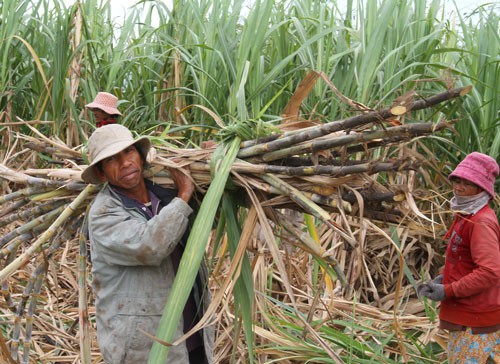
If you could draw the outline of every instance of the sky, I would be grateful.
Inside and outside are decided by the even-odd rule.
[[[500,4],[500,0],[444,0],[444,3],[447,10],[451,12],[455,10],[455,3],[463,16],[464,15],[470,12],[480,5],[488,3],[495,3]],[[109,0],[113,10],[114,16],[119,17],[123,17],[127,10],[129,8],[139,1],[137,0]],[[339,5],[346,1],[344,0],[338,0]],[[171,0],[164,0],[167,4],[171,4]],[[65,0],[69,3],[73,3],[75,0]],[[253,0],[248,0],[249,4]]]
[[[462,15],[468,15],[476,8],[481,5],[488,4],[494,4],[500,7],[500,0],[442,0],[446,10],[451,16],[456,10],[455,4]],[[127,14],[130,8],[134,6],[134,4],[138,3],[142,0],[108,0],[111,6],[112,16],[117,23],[121,23],[120,19],[127,18]],[[68,7],[73,4],[78,0],[63,0]],[[159,0],[167,4],[167,7],[171,8],[172,0]],[[342,4],[345,4],[347,0],[336,0],[340,8],[342,8]],[[249,5],[255,0],[246,0]],[[372,0],[364,0],[367,1],[374,1]],[[274,0],[279,1],[281,0]]]
[[[484,0],[445,0],[446,6],[450,6],[454,8],[453,3],[455,2],[460,10],[463,11],[472,10],[479,5],[489,3],[499,2],[500,1]],[[113,6],[118,12],[122,12],[122,9],[126,9],[136,3],[139,0],[109,0]],[[165,3],[170,3],[172,1],[166,0]],[[339,3],[345,2],[345,0],[340,0]],[[248,1],[251,3],[251,0]]]

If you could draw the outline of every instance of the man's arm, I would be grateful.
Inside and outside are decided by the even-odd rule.
[[[89,215],[89,235],[93,245],[93,251],[101,259],[110,264],[133,266],[138,265],[159,265],[163,259],[171,253],[184,234],[189,222],[189,216],[192,212],[191,207],[182,199],[176,198],[161,210],[159,214],[147,221],[139,213],[126,209],[117,198],[107,196],[101,199],[97,199],[93,205]]]

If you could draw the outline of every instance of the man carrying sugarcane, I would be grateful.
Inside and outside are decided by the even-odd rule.
[[[188,176],[176,169],[169,170],[177,190],[165,189],[144,178],[145,157],[151,146],[149,139],[142,137],[135,140],[127,128],[118,124],[100,126],[91,136],[88,144],[89,166],[82,172],[82,179],[89,183],[107,183],[95,198],[88,215],[88,230],[91,246],[92,278],[96,299],[97,337],[105,363],[146,363],[153,341],[148,335],[154,336],[173,282],[188,234],[189,218],[193,211],[189,203],[194,192],[194,184]],[[184,343],[173,347],[169,350],[168,363],[190,364],[213,363],[213,331],[208,327],[189,337]],[[183,319],[177,328],[177,337],[191,329],[198,321],[209,300],[203,268],[199,274],[183,313]]]

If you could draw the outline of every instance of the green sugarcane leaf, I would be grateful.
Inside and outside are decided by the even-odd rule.
[[[202,202],[190,234],[175,278],[160,321],[156,336],[163,342],[172,342],[184,308],[196,278],[205,250],[221,198],[230,172],[231,166],[235,159],[239,149],[240,139],[236,138],[228,145],[224,145],[225,151],[225,157],[217,167],[214,178]],[[165,363],[170,348],[155,341],[150,352],[148,360],[148,364]]]
[[[241,263],[241,271],[234,288],[235,314],[238,317],[241,313],[244,331],[248,348],[249,362],[253,363],[254,359],[253,357],[254,337],[252,329],[252,318],[254,294],[252,273],[248,256],[245,254]],[[238,222],[236,217],[238,216],[237,207],[237,202],[226,193],[223,198],[223,207],[222,211],[227,223],[228,243],[231,257],[233,257],[237,249],[240,242],[241,232],[241,227]]]

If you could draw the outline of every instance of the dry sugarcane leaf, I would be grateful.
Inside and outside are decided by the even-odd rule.
[[[28,125],[28,126],[32,131],[34,133],[40,137],[43,140],[52,145],[58,149],[63,151],[69,155],[73,156],[74,157],[80,157],[81,153],[70,148],[62,142],[57,142],[45,136],[39,131],[35,128]]]
[[[299,115],[300,113],[300,107],[302,103],[306,98],[309,94],[316,82],[319,77],[318,73],[314,71],[309,71],[304,78],[300,83],[292,96],[282,112],[282,116],[285,122],[293,122],[300,121]]]
[[[374,110],[366,106],[359,102],[350,99],[341,93],[334,85],[328,77],[324,72],[320,72],[319,75],[323,80],[340,100],[350,106],[355,110],[365,112],[373,111]]]
[[[298,120],[292,121],[293,120],[284,119],[284,120],[278,127],[279,130],[283,132],[295,131],[307,128],[316,126],[320,124],[319,121]]]

